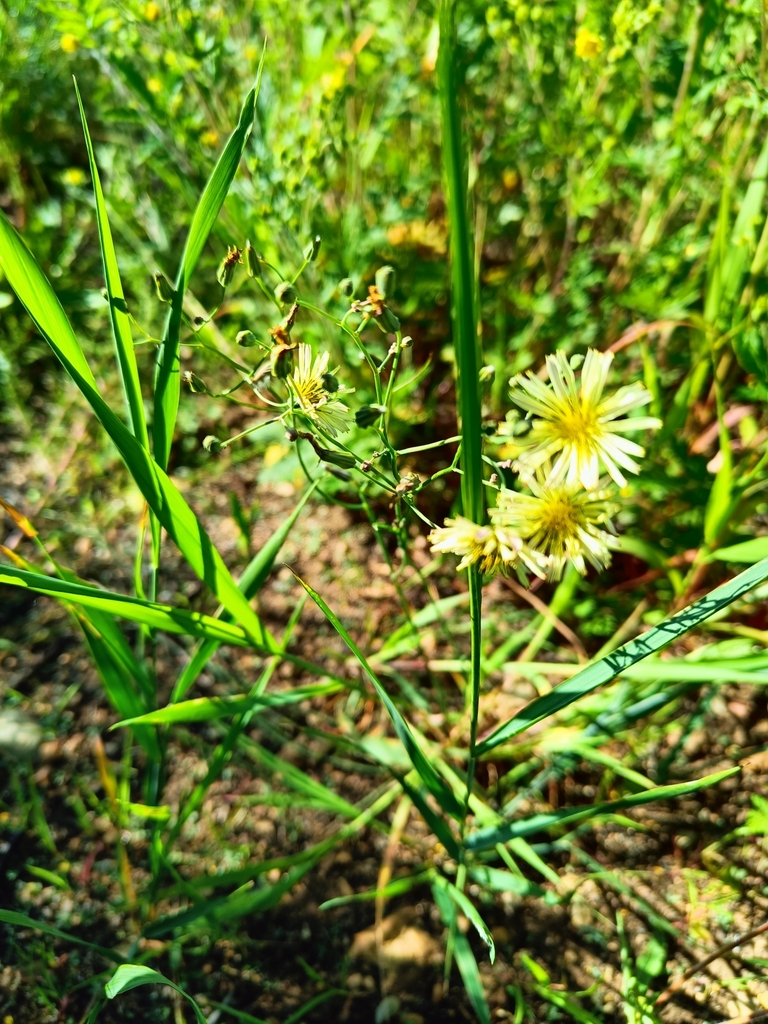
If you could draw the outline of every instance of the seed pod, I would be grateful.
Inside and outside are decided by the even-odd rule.
[[[242,330],[236,336],[236,343],[240,346],[246,348],[252,347],[259,343],[251,330]]]
[[[217,454],[221,451],[223,446],[221,441],[216,437],[212,435],[207,435],[203,441],[203,448],[211,454]]]
[[[355,412],[355,421],[357,425],[363,428],[373,426],[378,420],[387,410],[385,406],[377,404],[373,404],[363,406]]]
[[[339,384],[338,380],[334,374],[327,372],[321,375],[321,377],[325,391],[332,394],[337,392],[339,389]]]
[[[348,453],[327,449],[317,445],[315,449],[319,457],[331,465],[346,469],[353,468],[356,463],[355,457]]]
[[[183,377],[183,381],[190,389],[194,394],[210,394],[207,386],[202,379],[191,371],[185,371]]]
[[[248,239],[244,252],[244,262],[247,274],[252,278],[261,278],[261,273],[260,258]]]
[[[293,428],[288,428],[285,433],[285,436],[288,441],[292,443],[297,441],[299,435],[297,431]]]
[[[478,375],[481,382],[486,383],[492,382],[494,380],[496,371],[493,365],[488,364],[481,367]]]
[[[339,286],[338,285],[341,294],[347,297],[351,297],[354,292],[354,283],[348,276],[340,281]]]
[[[366,460],[360,463],[360,470],[365,473],[369,472],[372,468],[372,461]]]
[[[294,354],[296,346],[277,345],[273,349],[270,356],[270,366],[272,374],[277,378],[284,381],[292,372],[294,367]]]
[[[296,292],[294,286],[289,282],[283,281],[274,289],[274,296],[280,304],[284,305],[293,303],[296,299]]]
[[[335,477],[344,482],[348,482],[352,480],[352,475],[347,470],[330,465],[325,465],[325,469]]]
[[[388,306],[384,305],[380,316],[375,318],[377,324],[384,333],[396,333],[400,328],[400,321],[391,310]]]
[[[317,234],[312,241],[305,247],[304,254],[305,259],[310,262],[314,262],[317,258],[321,243],[321,237]]]
[[[198,329],[207,323],[205,318],[201,316],[196,316],[193,321],[193,325]]]
[[[401,340],[400,345],[401,349],[411,348],[413,344],[413,340],[411,336],[404,336]]]
[[[172,303],[175,293],[167,279],[162,273],[158,271],[153,276],[157,294],[160,301],[164,303]]]
[[[393,266],[387,265],[377,271],[375,277],[375,284],[382,297],[385,298],[393,293],[395,285],[395,272]]]

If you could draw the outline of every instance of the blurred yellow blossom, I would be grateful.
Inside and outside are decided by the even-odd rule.
[[[73,187],[78,187],[84,184],[86,180],[85,172],[80,167],[71,167],[64,171],[62,175],[62,180],[64,183]]]
[[[146,4],[144,11],[144,15],[147,21],[155,21],[159,18],[161,13],[159,5],[153,0]]]
[[[154,77],[147,81],[147,89],[153,94],[159,94],[162,90],[163,87],[161,82],[158,78]]]
[[[72,54],[76,52],[80,45],[77,37],[70,33],[64,33],[61,38],[60,43],[61,49],[66,53]]]
[[[207,147],[212,148],[216,147],[219,141],[219,134],[214,130],[208,128],[200,137],[201,144]]]
[[[587,60],[593,60],[603,49],[603,40],[596,34],[582,25],[577,31],[575,39],[575,52],[578,57]]]

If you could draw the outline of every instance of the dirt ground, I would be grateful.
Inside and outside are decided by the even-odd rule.
[[[333,847],[273,908],[232,923],[192,928],[186,938],[137,938],[145,922],[124,901],[125,882],[137,894],[147,888],[150,829],[139,820],[119,834],[107,807],[98,749],[117,772],[124,752],[121,734],[107,731],[115,719],[75,624],[62,606],[11,587],[0,588],[0,697],[42,727],[40,747],[31,763],[0,757],[0,908],[24,913],[124,955],[138,939],[138,951],[157,954],[151,964],[211,1008],[209,1024],[234,1019],[216,1002],[274,1024],[296,1020],[428,1024],[475,1019],[455,968],[447,986],[443,977],[444,930],[427,884],[387,903],[378,933],[372,901],[319,910],[325,900],[375,889],[382,860],[390,860],[394,878],[418,869],[433,858],[436,841],[414,811],[396,843],[387,836],[392,807],[373,825]],[[695,968],[657,1011],[664,1024],[762,1020],[768,997],[760,966],[768,964],[768,930],[696,968],[709,952],[763,925],[768,907],[767,858],[759,841],[749,837],[716,845],[744,823],[752,794],[766,791],[768,724],[764,694],[749,686],[720,688],[684,743],[691,778],[746,760],[746,771],[690,798],[639,809],[625,825],[598,824],[583,831],[579,848],[562,849],[542,835],[541,853],[559,876],[548,903],[507,894],[480,908],[499,949],[493,967],[475,934],[469,931],[495,1021],[516,1020],[517,993],[523,991],[538,1020],[576,1020],[567,1008],[558,1011],[525,966],[526,955],[546,969],[554,994],[581,993],[583,1007],[599,1005],[604,1021],[622,1021],[622,943],[615,922],[620,914],[629,950],[642,951],[654,936],[661,960],[652,985],[657,993],[682,971]],[[189,880],[293,855],[332,833],[334,816],[296,799],[256,751],[266,749],[357,804],[391,780],[380,767],[354,761],[324,739],[321,730],[339,726],[341,694],[298,705],[287,714],[261,716],[181,836],[166,885],[155,905],[158,918],[189,906]],[[395,590],[368,526],[343,509],[318,503],[306,509],[258,603],[268,627],[279,634],[301,596],[292,569],[318,589],[363,646],[389,634],[399,620]],[[95,953],[57,938],[0,924],[0,1019],[7,1024],[61,1024],[84,1021],[92,1004],[91,977],[109,977],[108,964]],[[104,533],[71,527],[78,496],[57,499],[49,487],[51,468],[8,451],[1,494],[27,511],[32,480],[57,538],[57,557],[85,578],[116,590],[130,590],[134,511],[130,501],[116,507]],[[244,554],[227,496],[234,488],[245,507],[259,502],[251,543],[257,549],[292,507],[297,493],[289,483],[257,486],[235,470],[222,487],[193,487],[188,495],[229,564],[243,564]],[[174,807],[204,774],[219,728],[212,723],[174,730],[165,801]],[[192,1019],[170,990],[149,986],[122,996],[101,1010],[100,1023]],[[292,648],[340,675],[354,671],[340,641],[316,607],[305,605]],[[231,648],[220,652],[196,683],[195,695],[225,694],[251,686],[262,663],[254,654]],[[564,779],[551,779],[535,809],[588,802],[600,780],[600,770],[586,765]],[[200,584],[173,558],[160,583],[159,600],[199,607]],[[157,641],[162,704],[187,656],[187,645],[167,634]],[[357,706],[357,731],[384,729],[379,706],[370,698]],[[671,732],[643,754],[648,772],[672,751],[677,737]],[[277,687],[307,680],[289,664],[278,671]],[[480,781],[485,786],[508,765],[481,765]],[[511,598],[497,585],[489,589],[489,604]],[[261,796],[283,792],[283,804],[259,802]],[[286,876],[277,865],[267,875],[272,882]],[[447,687],[450,701],[459,707],[460,691]],[[4,543],[22,549],[11,528]],[[496,698],[514,700],[501,683]]]

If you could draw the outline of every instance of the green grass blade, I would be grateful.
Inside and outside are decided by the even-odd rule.
[[[183,996],[192,1006],[197,1024],[207,1024],[206,1018],[195,1000],[180,987],[155,970],[142,965],[122,964],[117,970],[105,987],[105,993],[109,999],[113,999],[120,994],[140,986],[148,984],[161,984],[171,988]]]
[[[131,620],[158,629],[177,634],[217,638],[221,642],[231,643],[241,646],[250,646],[252,642],[250,637],[242,628],[203,614],[145,601],[83,585],[3,565],[0,569],[0,582],[27,588],[31,591]]]
[[[585,807],[566,808],[556,811],[536,815],[528,819],[479,830],[470,834],[465,841],[467,848],[476,851],[490,848],[500,842],[504,843],[514,838],[530,835],[556,825],[570,824],[655,801],[675,798],[715,784],[741,770],[736,767],[689,782],[670,785],[631,795],[612,801]]]
[[[710,594],[672,616],[640,637],[624,645],[594,664],[584,669],[550,693],[535,699],[478,744],[478,756],[482,755],[543,719],[567,706],[598,687],[609,682],[627,668],[661,649],[680,636],[686,633],[768,578],[768,557],[714,590]]]
[[[256,82],[245,98],[236,128],[232,133],[204,189],[192,220],[175,281],[173,300],[170,307],[157,360],[155,380],[153,438],[155,459],[162,468],[167,467],[177,416],[180,392],[179,345],[184,297],[194,269],[231,186],[253,126],[256,100],[260,85],[264,61],[263,50],[258,70]]]
[[[149,444],[144,407],[131,329],[103,193],[85,113],[76,79],[75,89],[86,144],[95,200],[97,222],[109,308],[118,363],[132,431],[144,448],[149,451]]]
[[[385,707],[398,737],[407,751],[411,763],[427,789],[447,813],[462,821],[464,814],[463,809],[452,792],[446,785],[419,746],[411,730],[392,701],[370,666],[367,660],[335,614],[318,594],[306,583],[297,576],[301,584],[339,634],[364,670]]]
[[[466,936],[456,928],[456,907],[447,892],[439,885],[433,883],[432,892],[444,923],[453,935],[453,954],[464,984],[467,994],[480,1024],[491,1024],[491,1014],[485,995],[476,959]]]
[[[445,891],[460,910],[473,925],[483,941],[488,946],[491,964],[495,959],[495,943],[488,928],[474,905],[465,894],[454,885],[438,874],[435,878],[434,884]]]
[[[46,923],[16,912],[5,910],[0,910],[0,922],[19,928],[34,929],[49,935],[86,948],[115,963],[124,964],[124,958],[114,951],[86,941],[66,932],[60,930]]]
[[[279,647],[265,629],[235,582],[196,516],[170,480],[100,395],[91,371],[69,322],[50,284],[29,251],[4,214],[0,210],[0,265],[9,283],[33,320],[85,397],[116,446],[149,506],[198,576],[212,591],[218,600],[247,631],[257,645],[275,653]]]
[[[199,698],[171,705],[115,724],[112,728],[141,725],[167,725],[185,722],[204,722],[243,713],[258,707],[270,707],[279,708],[303,701],[340,692],[343,688],[341,683],[330,683],[311,685],[273,694],[264,694],[253,696],[244,695],[216,698]]]
[[[278,555],[299,515],[319,482],[319,478],[304,493],[290,515],[271,536],[253,558],[236,584],[249,600],[256,595],[266,580]],[[191,658],[177,680],[171,698],[171,703],[181,700],[195,682],[220,645],[214,640],[204,640],[196,647]],[[224,610],[219,616],[226,622],[230,617]]]

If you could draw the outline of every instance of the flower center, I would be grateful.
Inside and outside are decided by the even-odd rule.
[[[553,496],[544,501],[541,511],[541,526],[550,536],[561,540],[575,535],[579,524],[579,515],[578,510],[568,498],[563,496]]]
[[[578,445],[589,445],[598,431],[598,423],[593,408],[585,408],[580,404],[569,405],[563,411],[557,423],[559,434],[563,440]]]

